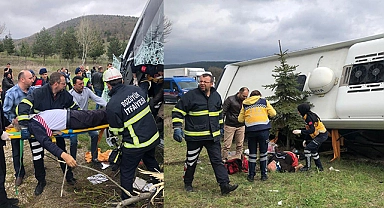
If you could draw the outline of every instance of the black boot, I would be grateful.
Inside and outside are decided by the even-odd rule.
[[[236,188],[237,190],[238,185],[236,184],[232,185],[228,183],[223,183],[225,184],[220,184],[221,192],[222,195],[225,195],[235,190]]]
[[[319,171],[323,171],[323,167],[321,163],[320,159],[315,159],[317,160],[313,160],[315,161],[315,165],[316,165]]]
[[[305,157],[306,161],[306,165],[304,167],[300,168],[300,171],[309,171],[310,170],[311,162],[311,157],[309,156],[308,158],[307,156]]]

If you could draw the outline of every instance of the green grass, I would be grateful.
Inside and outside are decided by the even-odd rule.
[[[219,187],[217,183],[205,149],[201,153],[200,158],[201,162],[197,166],[193,184],[195,192],[189,193],[185,192],[182,176],[186,150],[186,146],[185,142],[179,143],[173,140],[172,135],[172,128],[170,118],[170,113],[173,106],[166,105],[164,112],[166,116],[165,125],[165,175],[166,183],[164,203],[168,207],[295,207],[384,207],[384,168],[382,164],[366,163],[343,159],[329,163],[330,158],[326,156],[321,156],[324,168],[324,172],[311,171],[309,172],[287,173],[269,173],[269,177],[268,181],[263,182],[259,180],[260,176],[259,170],[255,178],[255,182],[251,183],[246,180],[246,173],[238,173],[230,176],[231,183],[235,183],[239,184],[239,188],[227,196],[221,196]],[[340,170],[339,172],[329,170],[330,166]],[[283,202],[281,206],[277,205],[279,201]],[[278,192],[271,191],[278,190]]]

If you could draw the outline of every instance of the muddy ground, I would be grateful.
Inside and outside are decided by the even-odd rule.
[[[37,181],[34,176],[34,171],[31,154],[28,141],[24,141],[24,162],[26,173],[23,184],[19,186],[16,194],[16,189],[14,183],[15,178],[14,176],[15,172],[13,167],[12,158],[11,145],[9,141],[4,148],[7,164],[7,173],[5,186],[9,198],[14,197],[20,200],[19,206],[27,208],[38,208],[47,207],[51,208],[82,207],[116,207],[115,202],[120,201],[120,190],[112,181],[107,181],[96,185],[92,185],[87,178],[98,173],[82,167],[77,167],[73,170],[74,176],[77,180],[77,184],[71,186],[65,182],[63,189],[63,196],[61,196],[61,190],[63,179],[63,174],[58,163],[53,155],[45,150],[45,158],[46,178],[47,184],[42,194],[38,196],[34,196],[34,190],[37,184]],[[93,167],[85,161],[84,157],[86,150],[87,144],[81,144],[79,140],[79,146],[77,156],[77,164]],[[110,168],[104,170],[98,169],[109,176],[120,185],[119,175]],[[146,207],[147,202],[136,204],[136,207]],[[69,150],[69,140],[66,140],[67,150]],[[153,207],[161,207],[161,200],[158,205]]]

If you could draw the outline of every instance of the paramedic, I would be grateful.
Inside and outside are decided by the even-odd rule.
[[[305,144],[304,154],[306,161],[306,165],[299,170],[304,171],[308,171],[311,166],[311,156],[314,160],[315,164],[319,171],[324,171],[319,157],[318,150],[322,143],[327,140],[328,136],[327,130],[324,125],[321,121],[317,114],[313,113],[310,109],[310,105],[306,103],[298,105],[298,111],[305,121],[306,125],[306,130],[293,130],[293,134],[302,134],[306,136],[306,137],[303,143],[303,147]],[[305,145],[306,140],[310,140],[309,144]]]
[[[273,117],[277,114],[275,110],[265,98],[261,98],[261,93],[257,90],[251,91],[250,97],[243,101],[243,105],[237,121],[245,123],[245,136],[248,140],[248,146],[250,151],[249,158],[249,167],[247,179],[250,183],[254,181],[256,165],[257,149],[259,143],[260,158],[260,162],[261,180],[264,181],[268,180],[267,173],[267,151],[269,139],[269,130],[271,127],[269,117]]]

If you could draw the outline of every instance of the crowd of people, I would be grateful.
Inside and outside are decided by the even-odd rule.
[[[302,167],[298,165],[297,159],[296,155],[289,152],[272,155],[268,155],[267,151],[268,147],[271,125],[271,118],[275,117],[277,113],[268,100],[264,98],[259,90],[253,90],[249,95],[249,88],[243,87],[234,95],[228,97],[222,102],[221,97],[213,86],[213,77],[209,74],[203,74],[200,78],[198,88],[189,91],[180,99],[172,110],[173,138],[178,142],[186,141],[186,146],[187,150],[183,177],[185,190],[188,192],[194,191],[192,184],[196,167],[198,163],[200,152],[204,146],[207,150],[209,158],[222,194],[227,194],[235,190],[239,186],[236,184],[231,185],[229,179],[227,170],[224,165],[228,158],[228,153],[234,139],[236,146],[236,152],[233,158],[241,158],[243,153],[244,139],[247,139],[249,152],[248,159],[247,181],[254,182],[256,173],[257,150],[259,150],[260,180],[264,181],[268,180],[267,170],[273,171],[277,170],[291,172],[300,168],[301,171],[308,171],[311,166],[311,158],[313,158],[316,166],[319,171],[323,171],[318,152],[319,147],[327,138],[327,131],[325,127],[318,116],[310,110],[309,104],[305,103],[298,106],[298,111],[307,124],[305,129],[301,129],[293,130],[292,134],[300,134],[305,135],[305,147],[304,152],[306,160],[306,165]],[[220,142],[223,137],[223,143],[222,148]]]
[[[136,169],[141,159],[150,171],[161,171],[155,156],[155,148],[160,142],[161,133],[159,133],[153,112],[155,108],[149,104],[148,89],[144,91],[138,86],[123,84],[123,77],[120,71],[116,69],[109,63],[105,72],[102,66],[90,70],[82,65],[75,69],[75,75],[72,79],[70,72],[64,67],[49,74],[48,68],[42,68],[38,71],[41,78],[37,78],[34,70],[21,70],[17,77],[17,83],[13,83],[13,73],[9,62],[4,70],[4,76],[2,87],[2,99],[0,127],[2,126],[0,146],[4,146],[6,140],[11,140],[13,165],[15,173],[15,185],[19,186],[24,182],[25,173],[22,150],[19,144],[24,144],[24,140],[29,140],[37,185],[34,192],[36,196],[42,194],[47,183],[46,178],[46,171],[44,167],[44,149],[66,163],[59,163],[65,177],[67,184],[72,185],[76,184],[76,179],[71,169],[77,166],[76,158],[77,152],[77,135],[70,136],[70,154],[67,153],[64,137],[60,135],[54,135],[56,144],[52,142],[53,132],[63,130],[67,128],[76,129],[86,128],[103,124],[109,124],[109,131],[114,135],[122,135],[122,158],[120,166],[120,181],[122,187],[132,193]],[[18,199],[8,198],[4,186],[6,171],[4,149],[0,147],[0,207],[17,207]],[[98,131],[89,131],[91,146],[92,164],[100,167],[97,148],[98,138]],[[21,133],[21,139],[9,139],[10,135],[5,130],[16,126]],[[89,100],[93,100],[96,104],[96,110],[88,110]],[[122,200],[130,198],[123,190],[121,196]],[[102,98],[102,93],[107,93],[108,100]]]

